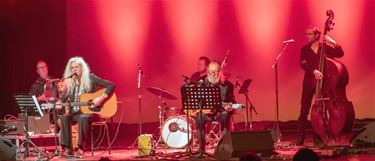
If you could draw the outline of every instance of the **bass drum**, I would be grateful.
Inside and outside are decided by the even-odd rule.
[[[189,121],[187,121],[186,116],[173,116],[169,118],[164,122],[164,123],[161,130],[161,136],[164,142],[168,147],[175,148],[182,148],[186,146],[192,139],[193,135],[192,135],[195,130],[195,121],[193,118],[189,117]],[[188,136],[189,134],[189,138],[188,140]],[[190,127],[189,128],[189,129],[186,128]]]

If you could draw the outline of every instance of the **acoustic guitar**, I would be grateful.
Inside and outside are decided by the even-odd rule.
[[[93,93],[85,93],[80,96],[80,101],[78,102],[69,102],[65,103],[57,104],[56,105],[60,105],[63,107],[70,107],[79,106],[80,111],[84,114],[96,114],[103,118],[109,118],[116,114],[117,108],[117,98],[115,93],[114,93],[108,97],[106,101],[102,106],[96,107],[93,102],[94,99],[104,94],[105,90],[106,89],[101,89]],[[41,106],[42,110],[51,109],[55,107],[55,104],[47,103],[41,104]]]

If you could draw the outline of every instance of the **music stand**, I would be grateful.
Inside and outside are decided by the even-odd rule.
[[[21,94],[16,94],[15,97],[17,103],[19,107],[21,112],[24,113],[24,120],[25,122],[24,127],[26,139],[20,146],[21,148],[24,143],[25,145],[25,158],[29,156],[29,143],[31,143],[33,147],[37,149],[39,153],[40,153],[45,157],[49,158],[48,155],[39,148],[30,140],[28,132],[28,117],[29,115],[34,116],[38,116],[43,117],[43,112],[42,112],[39,104],[35,95]]]
[[[210,110],[222,106],[220,88],[218,87],[182,87],[181,89],[182,103],[182,108],[185,110],[199,110],[200,112],[200,120],[202,120],[202,109],[208,109]],[[206,155],[210,157],[215,157],[207,153],[201,148],[196,152],[195,153],[191,153],[190,144],[188,144],[187,151],[188,155],[199,155],[201,156]],[[187,126],[187,134],[188,132],[187,138],[189,141],[189,126]],[[198,130],[204,130],[204,128],[202,128],[203,124],[200,124]],[[203,140],[204,142],[201,142],[201,144],[205,144],[205,137],[203,135]],[[189,112],[187,112],[187,120],[189,120]],[[199,146],[202,147],[202,145]]]
[[[252,81],[251,79],[246,79],[242,84],[239,91],[239,94],[243,94],[244,95],[246,100],[246,118],[245,131],[248,131],[248,125],[250,129],[251,132],[253,129],[252,114],[253,110],[255,114],[258,114],[255,108],[250,100],[248,96],[248,88]],[[247,108],[248,107],[250,107],[250,121],[249,120],[249,108]],[[249,105],[250,103],[250,106]]]

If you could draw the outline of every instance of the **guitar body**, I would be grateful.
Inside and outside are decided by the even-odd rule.
[[[96,114],[103,118],[109,118],[116,114],[117,110],[117,98],[115,93],[114,93],[108,97],[106,101],[102,106],[93,108],[88,105],[84,105],[80,107],[81,112],[84,114]],[[106,89],[101,89],[93,93],[85,93],[80,96],[80,102],[92,102],[95,98],[99,97],[104,94],[105,90]]]
[[[187,109],[189,110],[185,109],[184,112],[185,114],[189,114],[191,116],[196,116],[197,114],[200,110],[198,109]],[[202,113],[207,114],[208,114],[212,111],[209,109],[202,109]]]

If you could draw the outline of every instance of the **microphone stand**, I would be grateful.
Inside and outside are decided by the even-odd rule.
[[[57,122],[57,118],[56,109],[54,108],[52,108],[52,112],[54,124],[54,144],[55,142],[54,156],[59,156],[60,152],[58,146],[60,147],[60,142],[58,140],[57,131],[57,127],[59,126]],[[55,106],[53,107],[56,107],[57,91],[57,81],[53,81],[52,84],[53,90],[52,88],[53,92],[52,102]]]
[[[142,113],[141,106],[141,101],[142,97],[141,90],[141,79],[143,75],[143,72],[141,67],[139,63],[138,65],[138,77],[137,81],[138,97],[138,107],[139,123],[139,135],[138,135],[139,137],[142,133],[142,116],[141,111]],[[127,148],[129,149],[134,148],[138,140],[138,136],[131,145]]]
[[[285,51],[285,50],[289,44],[290,43],[284,43],[284,45],[281,51],[277,56],[271,68],[272,69],[274,69],[275,73],[275,87],[276,105],[276,120],[274,123],[272,131],[274,141],[276,142],[280,142],[281,136],[281,134],[279,124],[279,105],[278,82],[278,63],[280,58],[283,54]]]
[[[139,109],[138,107],[139,113],[139,137],[142,133],[142,119],[141,115],[142,117],[141,112],[142,112],[141,107],[141,98],[142,100],[141,96],[142,98],[141,89],[141,79],[143,75],[143,72],[139,64],[138,65],[138,79],[137,83],[138,93],[138,105]]]

